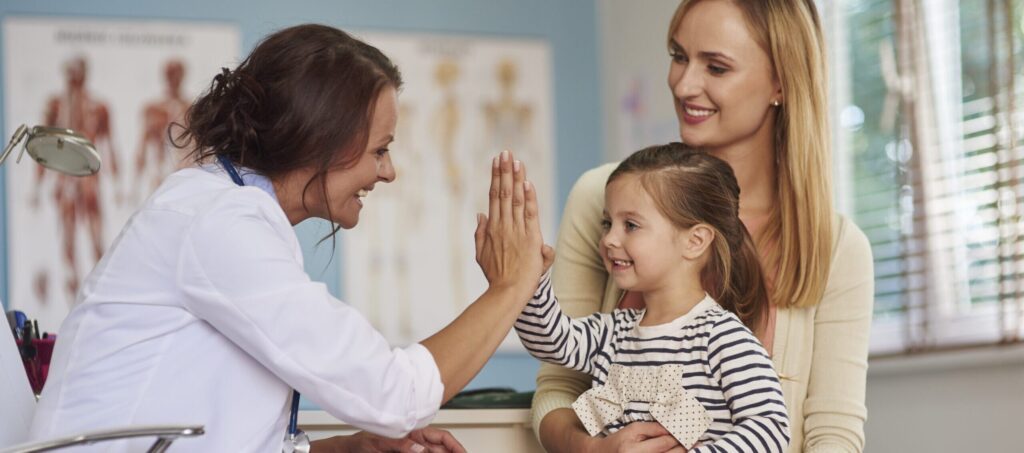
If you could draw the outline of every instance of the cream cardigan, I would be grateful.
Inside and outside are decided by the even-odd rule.
[[[790,453],[861,452],[864,446],[865,394],[869,333],[873,302],[873,263],[869,241],[856,225],[836,215],[835,238],[831,270],[824,296],[818,305],[807,308],[778,310],[773,347],[773,363],[781,378],[783,391],[790,418],[791,438]],[[606,179],[618,164],[612,163],[590,170],[579,179],[569,195],[564,211],[557,244],[557,255],[553,269],[554,286],[563,310],[572,317],[585,316],[597,311],[611,312],[622,293],[608,277],[598,251]],[[537,389],[533,402],[533,427],[538,434],[540,422],[551,410],[570,407],[577,397],[591,386],[586,375],[554,365],[542,364],[537,380]]]

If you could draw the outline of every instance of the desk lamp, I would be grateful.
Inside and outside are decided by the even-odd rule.
[[[0,157],[0,166],[5,161],[15,146],[24,141],[24,145],[16,162],[20,161],[26,150],[31,157],[41,165],[59,172],[75,176],[86,176],[94,174],[100,170],[101,159],[93,144],[87,139],[73,130],[54,127],[36,126],[29,129],[24,125],[20,125],[16,131]]]

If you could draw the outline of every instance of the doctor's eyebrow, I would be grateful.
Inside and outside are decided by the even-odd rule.
[[[395,138],[392,134],[388,134],[388,135],[381,138],[374,147],[377,148],[386,146],[393,142]]]

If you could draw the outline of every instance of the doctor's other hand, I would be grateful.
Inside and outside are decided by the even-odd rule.
[[[466,453],[465,448],[446,430],[427,427],[413,431],[403,438],[397,439],[388,438],[364,431],[348,436],[337,436],[312,442],[311,453],[354,453],[358,452],[381,453]]]
[[[493,161],[491,182],[489,190],[489,207],[487,215],[478,215],[478,223],[474,236],[477,262],[491,287],[505,287],[522,288],[525,294],[532,294],[545,268],[544,246],[539,221],[537,199],[534,187],[526,179],[526,167],[509,151],[504,151]]]

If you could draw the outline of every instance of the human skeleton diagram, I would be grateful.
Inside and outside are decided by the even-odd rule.
[[[449,194],[448,223],[450,254],[451,299],[456,305],[456,312],[461,311],[465,299],[464,295],[465,278],[459,261],[463,258],[463,243],[466,237],[463,233],[462,224],[462,208],[465,202],[464,161],[460,158],[457,139],[460,131],[461,116],[455,83],[459,76],[460,69],[457,63],[450,59],[443,59],[436,65],[434,76],[435,82],[442,93],[442,99],[433,114],[435,138],[440,150],[442,163],[444,167],[445,183]]]
[[[491,164],[479,159],[505,149],[512,150],[528,169],[534,172],[543,169],[544,160],[534,140],[532,126],[534,115],[533,108],[529,103],[517,99],[516,92],[518,81],[518,68],[514,60],[502,59],[496,64],[494,73],[499,93],[498,98],[482,103],[481,108],[486,125],[485,130],[484,147],[488,152],[479,154],[477,168],[487,168],[479,166]],[[475,206],[486,206],[486,187],[474,189],[474,195],[481,198],[475,201]],[[479,183],[486,184],[482,179]]]

